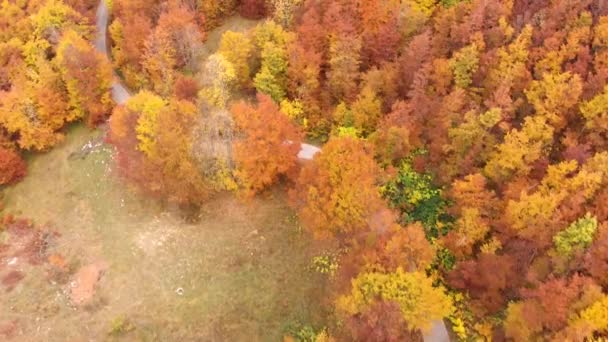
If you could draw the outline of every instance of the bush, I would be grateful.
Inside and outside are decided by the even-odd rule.
[[[26,165],[25,161],[21,158],[19,154],[12,150],[0,147],[0,185],[12,184],[22,179],[26,174]]]

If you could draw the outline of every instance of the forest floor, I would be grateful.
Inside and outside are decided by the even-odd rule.
[[[54,255],[54,264],[66,264],[64,277],[52,277],[52,263],[33,267],[17,262],[17,258],[0,262],[20,270],[26,275],[12,289],[0,287],[0,339],[22,341],[97,341],[102,340],[157,341],[278,341],[289,326],[299,322],[320,322],[320,302],[323,279],[309,268],[314,253],[310,239],[300,228],[286,202],[285,194],[278,190],[246,204],[225,193],[205,204],[197,223],[188,223],[176,208],[165,207],[159,202],[144,198],[125,186],[113,171],[111,148],[102,143],[103,131],[91,131],[81,126],[71,127],[65,142],[48,153],[29,157],[29,175],[21,183],[4,191],[5,212],[32,219],[38,227],[48,227],[59,234],[47,246],[46,255]],[[74,282],[83,274],[93,278],[94,294],[81,305],[74,305]]]

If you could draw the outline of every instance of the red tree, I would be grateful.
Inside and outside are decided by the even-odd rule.
[[[265,0],[241,0],[240,14],[244,17],[250,19],[259,19],[264,17],[266,13],[266,7]]]
[[[23,178],[26,174],[26,164],[24,160],[18,154],[12,150],[0,147],[0,185],[4,185],[13,183],[18,181]]]

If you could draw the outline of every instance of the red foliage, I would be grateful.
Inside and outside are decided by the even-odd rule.
[[[327,48],[326,33],[321,23],[322,19],[320,13],[323,13],[319,8],[319,2],[313,0],[309,0],[304,4],[305,10],[298,26],[296,29],[298,42],[298,45],[302,47],[305,51],[309,51],[319,53],[323,52]]]
[[[383,342],[395,342],[400,341],[419,342],[423,341],[422,334],[418,331],[410,331],[404,328],[406,324],[401,313],[398,305],[390,302],[378,301],[372,305],[364,312],[359,315],[353,316],[347,320],[345,330],[345,340],[358,341]]]
[[[566,327],[568,323],[569,318],[573,312],[573,306],[591,287],[596,286],[591,278],[575,275],[569,279],[552,279],[540,284],[535,288],[530,290],[524,289],[521,291],[525,299],[524,304],[523,315],[529,326],[539,326],[552,332],[556,332]]]
[[[180,75],[176,80],[173,91],[174,96],[181,100],[186,100],[191,102],[195,102],[197,98],[198,90],[198,85],[195,79],[191,77],[187,76]]]
[[[134,131],[137,124],[137,115],[130,115],[124,106],[116,106],[112,115],[111,128],[106,138],[107,142],[115,146],[116,150],[114,156],[117,168],[118,174],[137,184],[145,183],[146,179],[151,176],[151,169],[141,167],[145,164],[145,156],[137,149],[138,143],[136,135],[126,133]],[[125,133],[118,133],[118,129],[114,129],[114,122],[122,121],[123,128]]]
[[[27,166],[25,162],[15,151],[7,149],[0,147],[0,185],[12,184],[22,179],[26,174],[26,168]]]
[[[384,62],[391,61],[397,56],[398,49],[401,36],[400,36],[398,28],[398,12],[395,12],[392,17],[375,30],[371,30],[363,32],[363,41],[365,42],[363,46],[363,54],[367,66],[378,65]]]
[[[244,17],[250,19],[259,19],[264,17],[266,13],[266,0],[241,0],[240,14]]]
[[[518,276],[515,272],[514,262],[511,257],[491,254],[481,254],[477,260],[470,260],[458,263],[456,269],[448,274],[448,283],[455,288],[468,292],[472,300],[472,310],[480,316],[495,313],[504,308],[508,299],[507,295],[509,290],[516,286],[518,282]]]
[[[595,240],[585,256],[584,267],[595,280],[600,284],[604,286],[608,286],[608,222],[604,222],[598,229],[598,232]]]

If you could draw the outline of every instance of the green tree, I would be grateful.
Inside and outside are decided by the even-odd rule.
[[[583,250],[590,246],[595,236],[598,226],[597,218],[593,217],[589,212],[585,216],[574,222],[564,230],[555,235],[553,239],[557,251],[561,256],[569,257],[577,250]]]
[[[288,55],[287,51],[288,45],[293,39],[293,34],[286,31],[279,25],[271,21],[267,21],[255,28],[255,44],[261,56],[261,67],[254,79],[254,84],[257,90],[272,97],[275,102],[279,103],[283,100],[287,93],[287,85],[288,79],[287,75],[288,67]]]
[[[476,44],[472,44],[465,47],[455,53],[451,60],[450,65],[452,69],[456,86],[466,89],[471,85],[473,76],[479,67],[479,48]]]
[[[385,198],[390,202],[391,206],[401,211],[402,215],[402,220],[405,224],[418,221],[423,224],[427,238],[436,237],[442,234],[444,210],[446,203],[442,196],[441,190],[434,186],[430,175],[426,174],[421,174],[415,171],[409,162],[405,161],[401,165],[397,174],[394,178],[390,180],[382,188],[382,192]]]
[[[260,92],[271,96],[274,101],[279,103],[285,98],[287,91],[287,67],[288,69],[287,53],[284,47],[281,47],[269,42],[264,47],[262,51],[262,65],[260,70],[256,75],[254,79],[254,84],[259,93]]]

